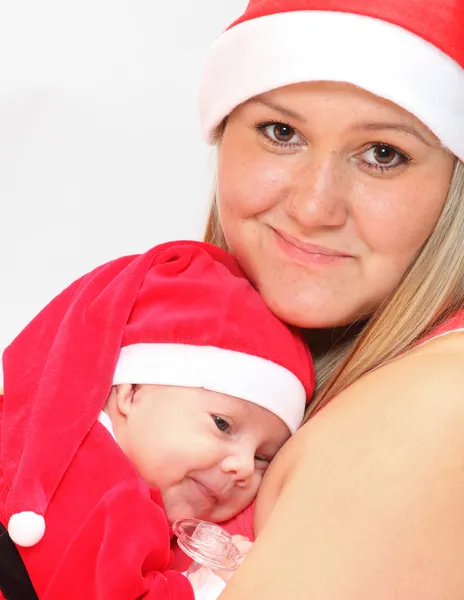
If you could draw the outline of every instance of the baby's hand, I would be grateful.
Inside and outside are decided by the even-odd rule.
[[[238,562],[241,564],[249,551],[254,544],[245,536],[239,535],[232,535],[232,541],[235,545],[239,551]],[[226,583],[230,580],[234,573],[229,571],[219,571],[220,570],[213,572]]]
[[[246,536],[240,535],[232,535],[232,541],[238,549],[240,554],[239,560],[240,564],[242,562],[253,545],[253,543]]]
[[[217,600],[224,588],[226,583],[230,580],[234,572],[222,571],[213,571],[205,567],[201,567],[194,575],[189,577],[190,581],[193,585],[196,600]],[[238,535],[233,535],[232,540],[239,551],[238,563],[242,562],[253,544],[249,539],[244,536]]]

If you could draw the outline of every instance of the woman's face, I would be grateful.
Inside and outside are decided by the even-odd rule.
[[[423,124],[400,107],[348,84],[322,82],[296,84],[261,95],[240,106],[230,115],[219,150],[218,169],[218,207],[221,224],[228,244],[272,310],[283,320],[304,327],[328,327],[345,325],[372,313],[395,287],[433,228],[443,206],[452,175],[454,159]]]

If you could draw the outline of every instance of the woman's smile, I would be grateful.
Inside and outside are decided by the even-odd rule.
[[[278,248],[296,263],[300,263],[304,266],[327,266],[344,264],[355,257],[345,252],[338,251],[332,248],[322,246],[303,241],[283,231],[277,229],[271,228],[274,235],[275,242]]]

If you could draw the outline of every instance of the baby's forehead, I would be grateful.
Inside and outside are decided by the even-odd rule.
[[[231,413],[244,414],[256,413],[261,408],[257,404],[240,397],[205,388],[179,385],[157,384],[151,384],[143,383],[141,384],[132,384],[137,392],[138,390],[145,395],[151,395],[154,399],[168,396],[170,397],[174,396],[179,400],[189,403],[193,403],[193,406],[197,406],[200,410],[209,409],[218,409],[227,410]]]
[[[205,404],[217,405],[221,405],[228,408],[230,410],[242,414],[249,414],[259,409],[258,405],[241,397],[202,388],[197,391],[202,397]]]

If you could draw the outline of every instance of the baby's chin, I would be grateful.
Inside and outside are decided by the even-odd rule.
[[[226,507],[217,506],[212,510],[206,510],[193,507],[186,502],[170,503],[165,503],[165,509],[169,523],[171,524],[180,519],[195,519],[217,523],[227,521],[235,516],[239,511],[234,511]]]
[[[199,507],[192,506],[188,501],[178,500],[168,497],[167,498],[163,497],[164,505],[168,520],[171,524],[175,521],[181,519],[196,519],[209,521],[213,516],[211,512]]]
[[[240,505],[244,503],[217,503],[213,504],[206,502],[202,498],[186,492],[182,486],[175,486],[163,491],[161,489],[161,494],[168,519],[171,524],[175,521],[181,519],[195,519],[218,523],[229,520],[247,507]]]

